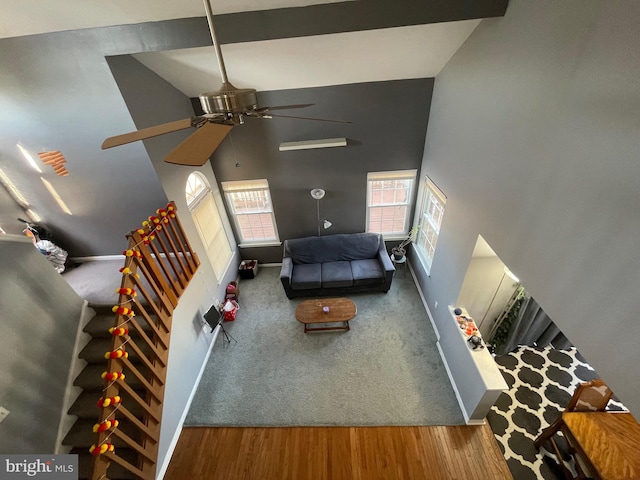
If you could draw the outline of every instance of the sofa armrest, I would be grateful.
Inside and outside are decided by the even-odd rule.
[[[284,288],[288,298],[291,298],[291,290],[292,292],[291,284],[293,269],[293,261],[291,257],[283,257],[281,270],[280,275],[280,279]]]
[[[396,269],[387,251],[383,239],[380,240],[381,245],[378,251],[378,259],[384,271],[385,275],[385,282],[384,291],[388,292],[391,286],[392,280]]]
[[[293,261],[291,257],[284,257],[282,261],[282,265],[280,275],[281,280],[287,280],[289,285],[291,283],[291,279],[293,270]]]
[[[378,259],[386,275],[388,276],[389,272],[392,276],[395,271],[395,267],[392,261],[391,261],[389,253],[387,252],[385,242],[380,235],[380,242],[378,250]]]
[[[395,268],[392,261],[391,261],[390,257],[387,253],[385,249],[384,251],[380,252],[379,253],[379,260],[385,272],[389,272],[393,273],[395,270]]]

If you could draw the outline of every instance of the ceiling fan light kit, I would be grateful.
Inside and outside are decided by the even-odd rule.
[[[202,108],[205,113],[215,115],[223,112],[231,117],[234,124],[244,124],[243,113],[257,108],[256,89],[240,89],[236,88],[231,84],[226,81],[218,92],[206,93],[199,96],[200,103]]]
[[[310,140],[306,141],[286,142],[281,143],[279,147],[279,151],[286,151],[299,150],[312,149],[336,147],[342,147],[347,145],[347,141],[346,138],[329,138],[331,139]]]

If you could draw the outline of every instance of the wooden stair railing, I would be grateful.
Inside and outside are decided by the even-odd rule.
[[[172,318],[173,312],[182,294],[197,271],[200,261],[190,245],[178,217],[176,205],[172,202],[142,223],[142,228],[127,234],[128,242],[118,297],[113,309],[115,316],[113,325],[105,326],[112,334],[111,352],[106,352],[105,388],[99,403],[101,409],[98,422],[94,427],[96,439],[90,450],[93,457],[90,480],[116,478],[109,475],[109,467],[114,464],[134,478],[151,480],[155,478]],[[127,459],[117,453],[121,447],[128,452]],[[133,377],[137,388],[132,388],[128,382],[129,376]],[[122,401],[122,394],[126,394],[126,401]],[[131,411],[143,412],[135,415]]]

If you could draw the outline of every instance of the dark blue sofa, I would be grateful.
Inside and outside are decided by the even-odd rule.
[[[288,298],[301,297],[330,296],[361,292],[387,292],[390,287],[395,269],[389,257],[382,236],[374,233],[356,233],[309,237],[285,240],[283,245],[284,249],[280,278],[286,294]]]

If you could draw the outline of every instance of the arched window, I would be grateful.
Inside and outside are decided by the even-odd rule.
[[[204,197],[208,193],[210,193],[210,188],[204,176],[198,172],[193,172],[188,177],[185,191],[187,206],[191,212]]]
[[[233,257],[233,250],[230,243],[223,225],[222,219],[209,185],[205,177],[198,172],[194,172],[189,175],[185,188],[186,201],[197,229],[218,282],[221,282],[228,267]]]

